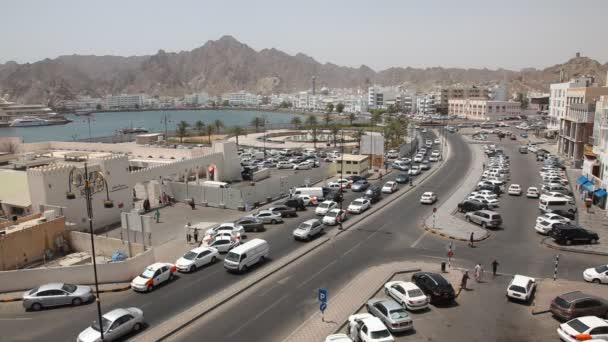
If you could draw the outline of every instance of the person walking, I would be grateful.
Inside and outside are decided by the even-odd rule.
[[[470,247],[474,247],[474,232],[471,232],[470,236],[469,245]]]
[[[196,228],[195,227],[193,235],[194,236],[194,240],[197,244],[198,242],[198,229]]]
[[[497,268],[499,264],[496,259],[491,263],[492,267],[493,276],[494,278],[497,274]]]
[[[467,288],[467,282],[470,277],[468,273],[468,271],[465,271],[462,277],[460,287],[462,291],[462,289],[466,290]]]
[[[192,210],[195,210],[195,202],[193,198],[191,198],[189,202]]]
[[[475,278],[477,282],[480,282],[481,278],[481,265],[478,263],[474,268]]]
[[[191,239],[192,239],[190,232],[187,232],[186,237],[188,245],[189,244],[191,243]]]
[[[155,213],[154,215],[156,219],[156,223],[159,223],[160,221],[160,213],[159,209],[156,209]]]

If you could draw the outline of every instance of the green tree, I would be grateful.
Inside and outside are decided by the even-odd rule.
[[[236,140],[236,144],[238,148],[239,145],[239,136],[243,136],[246,135],[246,131],[240,126],[234,126],[230,129],[230,133],[235,136]]]
[[[300,117],[296,116],[292,118],[290,122],[293,126],[295,129],[299,129],[302,125],[302,121]]]
[[[222,128],[226,127],[225,126],[223,121],[218,119],[214,121],[214,125],[216,129],[216,132],[220,133]]]
[[[230,106],[230,104],[228,100],[224,100],[222,104],[222,106],[226,107]]]
[[[365,131],[362,129],[358,129],[354,131],[351,136],[357,141],[357,145],[358,149],[360,149],[360,145],[361,139],[365,134]]]
[[[382,113],[379,111],[374,111],[372,114],[370,121],[370,124],[375,127],[377,125],[382,122]]]
[[[344,104],[340,102],[336,106],[336,110],[338,113],[342,113],[344,109]]]
[[[284,100],[280,103],[279,107],[282,108],[288,108],[292,107],[292,103]]]
[[[215,130],[215,126],[211,125],[207,125],[205,130],[208,137],[208,141],[210,145],[212,140],[212,135],[214,134]]]
[[[263,105],[267,105],[270,104],[270,98],[267,96],[263,96],[261,100],[261,104]]]
[[[517,101],[521,103],[521,108],[523,109],[527,109],[528,107],[529,102],[527,97],[522,93],[518,93],[517,97]]]
[[[199,136],[202,136],[204,132],[205,125],[203,121],[199,120],[195,122],[194,127],[197,131]]]
[[[387,111],[389,114],[393,114],[398,112],[398,107],[396,105],[392,104],[390,104],[387,109]]]
[[[337,141],[337,136],[340,132],[340,129],[338,125],[334,124],[332,126],[331,124],[330,131],[332,135],[333,145],[335,147],[336,147]]]
[[[260,117],[254,117],[251,122],[251,126],[254,126],[255,128],[255,132],[259,132],[260,127],[264,127],[265,126],[265,122],[264,118]]]
[[[333,111],[334,107],[333,103],[328,103],[326,107],[326,111],[330,113]]]
[[[349,116],[350,125],[352,126],[354,121],[356,118],[356,117],[355,113],[350,113]]]
[[[102,105],[101,104],[97,104],[96,106],[96,110],[99,111],[102,109]]]
[[[305,123],[307,127],[311,130],[311,136],[312,134],[314,148],[316,149],[317,138],[318,134],[318,121],[316,116],[314,115],[309,115],[306,119]]]
[[[191,125],[185,121],[180,121],[177,126],[176,134],[180,139],[180,143],[184,142],[183,141],[183,138],[188,135],[187,129]]]
[[[324,120],[325,127],[329,127],[330,123],[332,122],[332,118],[330,113],[329,112],[325,112],[323,120]]]

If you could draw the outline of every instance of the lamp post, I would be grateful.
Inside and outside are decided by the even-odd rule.
[[[341,159],[340,178],[341,180],[345,178],[343,178],[344,158],[344,132],[342,128],[341,131]],[[343,206],[343,198],[342,183],[340,183],[339,191],[340,207],[340,214],[338,215],[338,219],[342,214]],[[339,230],[343,229],[342,221],[340,218],[339,225]]]
[[[90,233],[92,257],[96,295],[96,301],[100,331],[101,340],[104,341],[104,335],[102,323],[102,315],[99,295],[99,287],[97,271],[93,230],[93,220],[92,195],[105,189],[106,193],[106,198],[104,201],[104,208],[114,208],[113,202],[109,197],[109,191],[106,179],[102,172],[96,171],[89,173],[87,163],[84,163],[84,173],[75,167],[70,170],[68,181],[68,190],[65,197],[70,201],[76,198],[75,192],[72,192],[72,185],[84,192],[87,209],[87,213]]]

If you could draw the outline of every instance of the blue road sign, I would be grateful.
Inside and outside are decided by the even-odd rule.
[[[318,292],[318,300],[323,303],[326,303],[327,301],[327,290],[322,288],[320,288]]]
[[[323,313],[327,308],[327,304],[324,302],[320,304],[320,308],[319,306],[321,312]]]

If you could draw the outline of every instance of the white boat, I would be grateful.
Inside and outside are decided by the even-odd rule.
[[[53,124],[48,122],[49,121],[44,119],[33,117],[21,117],[23,118],[18,118],[12,121],[9,126],[12,127],[24,127],[41,126],[45,126],[51,124]]]

